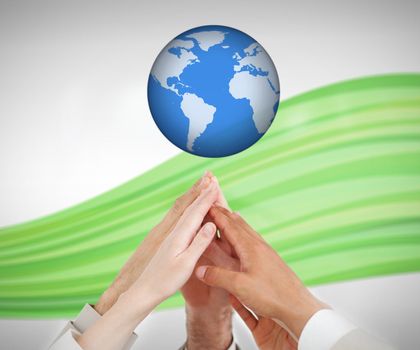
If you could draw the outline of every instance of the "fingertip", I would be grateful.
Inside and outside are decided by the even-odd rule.
[[[207,177],[203,180],[203,182],[201,194],[206,195],[210,193],[215,192],[216,186],[215,182],[211,179],[211,178]]]
[[[195,274],[198,279],[203,280],[206,272],[207,270],[207,266],[199,266],[196,270]]]
[[[207,188],[210,183],[210,178],[207,176],[203,176],[201,180],[200,187],[202,189],[203,189]]]
[[[204,235],[208,237],[212,237],[215,233],[216,231],[216,227],[214,223],[210,222],[209,222],[204,225],[203,230]]]
[[[218,184],[219,184],[218,178],[213,174],[212,177],[214,181]]]

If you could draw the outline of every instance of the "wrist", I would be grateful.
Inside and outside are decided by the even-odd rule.
[[[187,324],[187,349],[190,350],[203,349],[203,348],[211,350],[225,350],[232,344],[232,310],[230,305],[221,308],[201,307],[192,307],[186,304]]]
[[[311,317],[317,312],[321,310],[329,307],[325,304],[320,301],[316,298],[307,290],[306,290],[296,298],[294,303],[290,303],[286,309],[276,317],[276,321],[281,321],[282,324],[287,327],[297,341],[298,340],[305,326]]]
[[[156,306],[159,302],[156,297],[153,293],[148,291],[147,288],[139,287],[132,287],[125,292],[121,293],[118,298],[115,304],[123,308],[126,313],[126,317],[133,319],[138,323],[146,317]]]

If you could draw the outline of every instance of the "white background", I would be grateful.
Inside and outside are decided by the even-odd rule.
[[[350,78],[383,73],[420,71],[419,22],[420,3],[415,1],[327,1],[323,2],[303,1],[149,1],[0,1],[0,227],[20,222],[57,211],[106,191],[130,179],[180,152],[160,134],[151,117],[147,107],[146,86],[149,71],[154,59],[162,47],[177,34],[191,27],[207,24],[223,24],[245,31],[261,43],[273,58],[280,76],[282,99],[319,86]],[[402,348],[413,349],[420,346],[420,337],[415,327],[420,323],[420,275],[411,275],[321,287],[315,291],[363,326],[390,339]],[[0,321],[1,348],[6,344],[8,349],[40,348],[48,342],[61,324],[57,321],[47,322]],[[175,349],[183,337],[182,309],[155,315],[144,325],[148,332],[142,331],[143,348],[158,349]],[[155,337],[160,332],[168,335],[164,337]]]

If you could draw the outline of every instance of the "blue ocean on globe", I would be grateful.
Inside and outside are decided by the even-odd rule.
[[[194,28],[179,35],[166,45],[155,60],[148,81],[148,100],[151,113],[156,124],[169,141],[181,149],[192,154],[205,157],[224,157],[243,151],[259,140],[270,127],[278,108],[280,93],[279,80],[274,63],[261,45],[248,35],[236,29],[224,26],[213,25]]]

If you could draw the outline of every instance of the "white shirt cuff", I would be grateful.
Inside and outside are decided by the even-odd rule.
[[[81,350],[81,348],[73,336],[78,335],[83,333],[101,317],[91,305],[86,304],[74,321],[68,322],[64,329],[63,329],[50,348],[50,350]],[[133,333],[129,339],[125,346],[122,350],[129,350],[137,339],[137,334]]]
[[[298,345],[298,350],[331,350],[337,342],[347,334],[358,328],[357,327],[334,311],[326,308],[315,313],[309,320],[305,326],[301,334]]]

